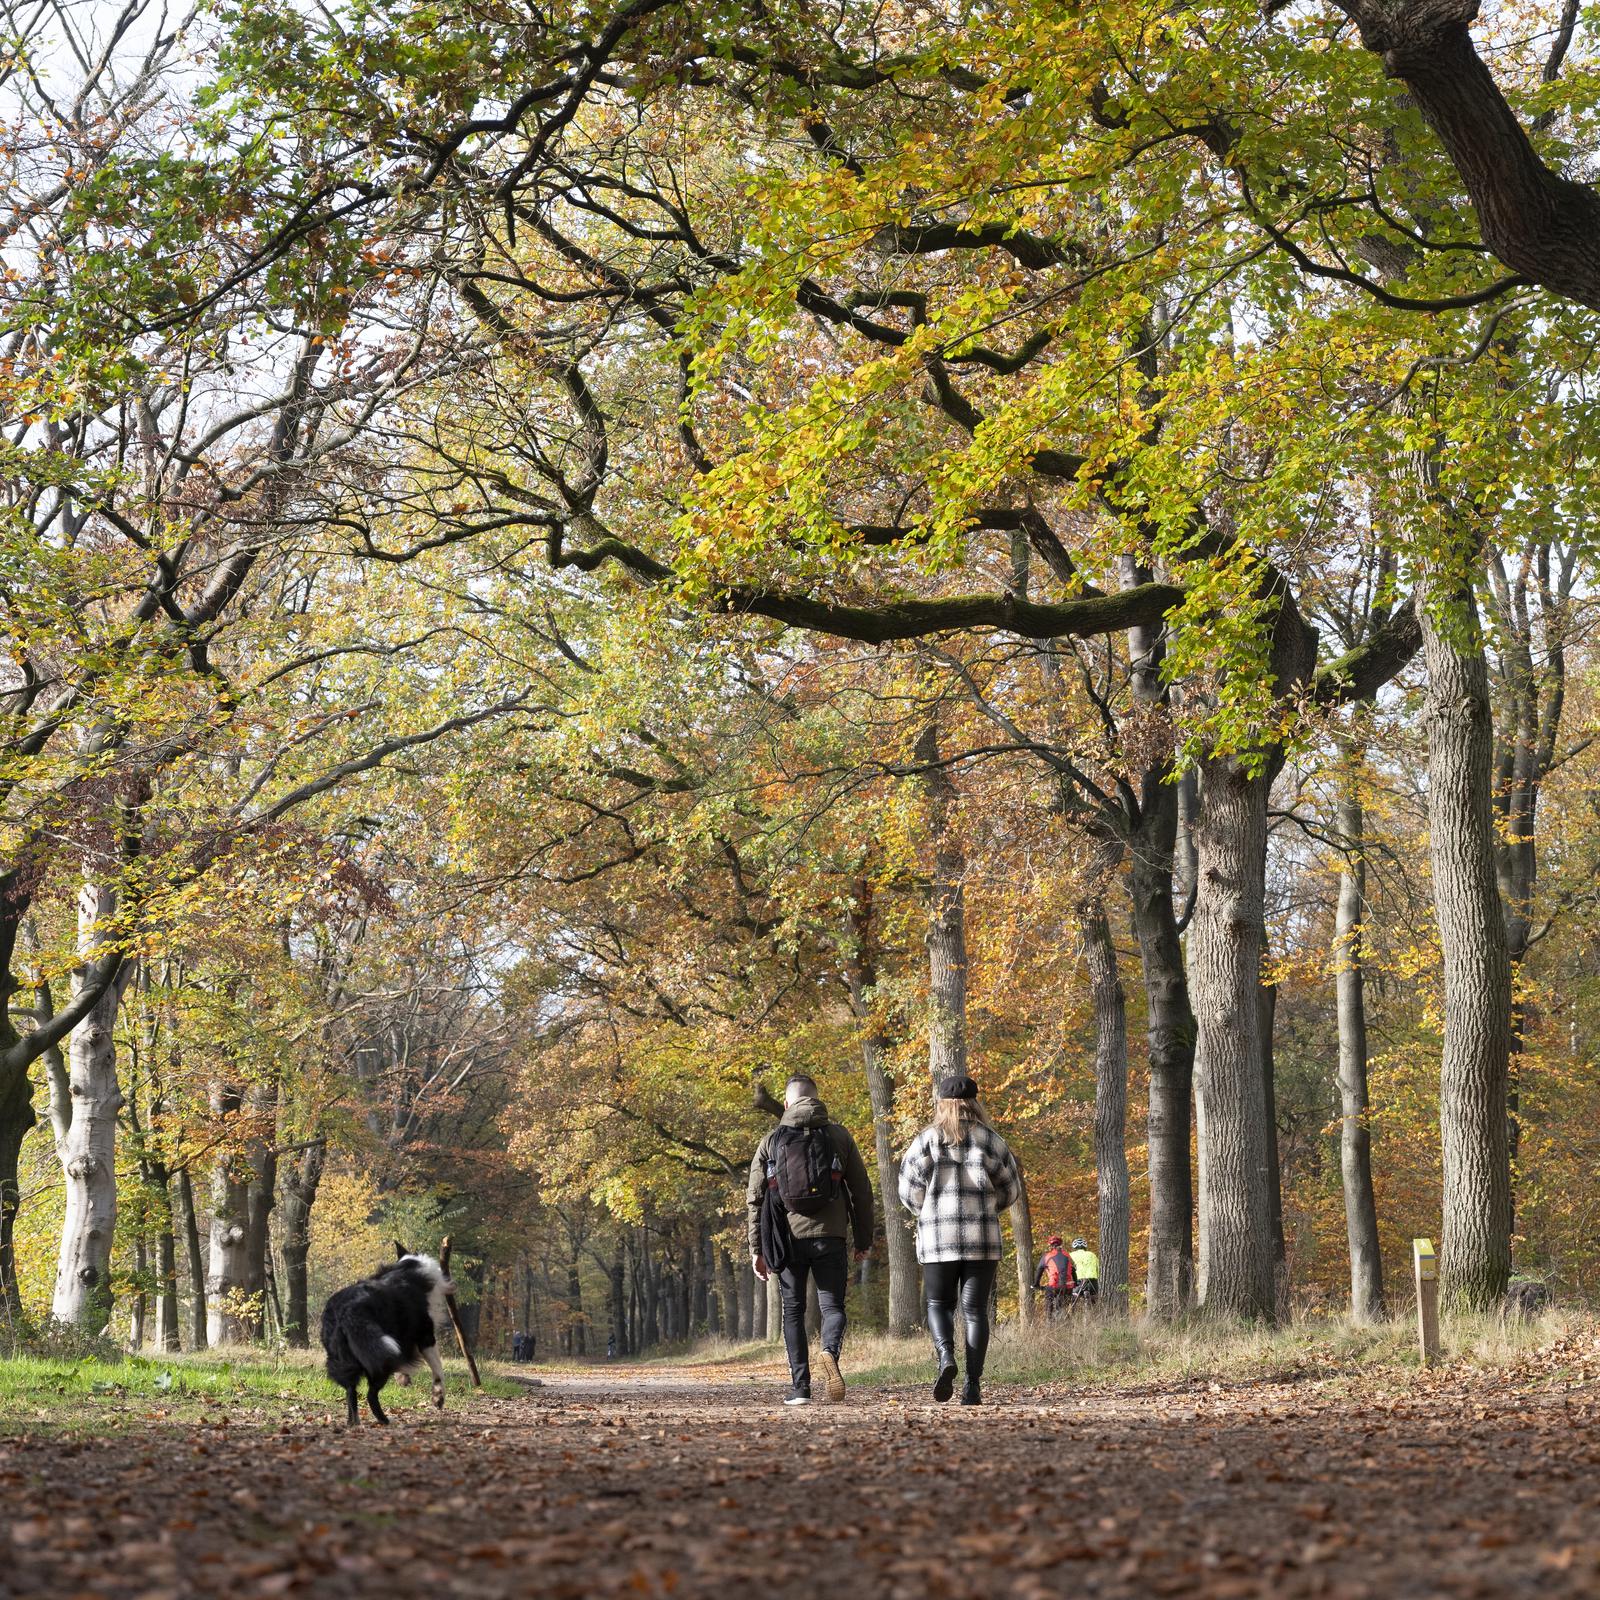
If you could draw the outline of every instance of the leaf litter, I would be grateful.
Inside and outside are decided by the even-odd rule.
[[[997,1386],[984,1408],[936,1407],[919,1388],[857,1386],[843,1405],[784,1410],[775,1373],[681,1368],[672,1378],[618,1367],[550,1379],[515,1400],[454,1396],[446,1413],[402,1412],[391,1429],[344,1430],[331,1400],[326,1413],[244,1413],[199,1424],[138,1414],[137,1426],[94,1436],[0,1429],[0,1490],[5,1506],[0,1594],[126,1600],[291,1596],[486,1597],[878,1595],[907,1600],[1038,1600],[1059,1595],[1253,1597],[1591,1596],[1600,1590],[1600,1395],[1575,1372],[1568,1359],[1509,1375],[1464,1368],[1409,1375],[1404,1382],[1175,1384],[1157,1392]]]

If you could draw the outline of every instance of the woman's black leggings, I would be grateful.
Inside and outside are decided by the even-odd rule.
[[[982,1375],[990,1334],[989,1307],[999,1263],[996,1259],[925,1263],[922,1268],[927,1306],[927,1319],[937,1358],[953,1358],[955,1335],[955,1314],[958,1297],[964,1319],[967,1375],[974,1380]]]

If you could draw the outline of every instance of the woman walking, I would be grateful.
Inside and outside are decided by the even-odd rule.
[[[989,1305],[1002,1252],[1000,1215],[1019,1198],[1023,1180],[1006,1141],[991,1128],[971,1077],[954,1076],[940,1083],[933,1123],[915,1138],[902,1160],[899,1178],[900,1201],[917,1218],[916,1247],[923,1274],[928,1320],[938,1371],[932,1394],[940,1403],[950,1400],[957,1371],[954,1344],[957,1300],[965,1321],[966,1379],[960,1403],[972,1406],[981,1403],[981,1380],[989,1339]]]

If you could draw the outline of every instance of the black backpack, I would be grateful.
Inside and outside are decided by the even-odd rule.
[[[842,1182],[842,1166],[825,1126],[781,1126],[772,1134],[768,1149],[769,1187],[774,1189],[788,1213],[805,1216],[819,1215],[838,1195]]]

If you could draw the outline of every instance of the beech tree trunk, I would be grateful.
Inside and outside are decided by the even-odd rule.
[[[270,1215],[276,1203],[276,1152],[277,1090],[276,1084],[253,1084],[245,1097],[252,1130],[246,1153],[248,1172],[245,1200],[245,1286],[250,1305],[256,1308],[249,1337],[257,1341],[263,1336],[270,1283]]]
[[[765,1286],[764,1304],[765,1308],[765,1337],[770,1340],[782,1340],[782,1308],[781,1291],[777,1274],[771,1273]]]
[[[117,1214],[116,1161],[117,1115],[124,1102],[118,1082],[115,1026],[124,980],[111,984],[70,1036],[63,1070],[57,1053],[47,1053],[51,1083],[50,1115],[63,1177],[65,1204],[51,1314],[58,1322],[98,1334],[109,1322],[112,1308],[110,1261]],[[83,963],[72,975],[73,996],[80,993],[94,963],[111,939],[118,905],[115,889],[87,880],[81,887],[78,903],[78,950]]]
[[[15,1220],[20,1201],[18,1172],[21,1144],[35,1121],[28,1073],[24,1071],[6,1075],[7,1080],[0,1089],[0,1306],[8,1323],[15,1327],[23,1314],[16,1273],[14,1245]],[[0,1018],[0,1049],[9,1048],[16,1039],[15,1031]]]
[[[965,855],[951,817],[958,795],[948,769],[940,764],[938,727],[931,722],[919,737],[915,751],[917,761],[927,768],[922,779],[928,799],[929,830],[934,844],[933,872],[929,887],[926,944],[929,962],[929,1065],[934,1090],[946,1078],[967,1073],[966,1008],[967,953],[964,918]]]
[[[1084,908],[1081,921],[1096,1029],[1094,1139],[1097,1182],[1101,1304],[1110,1310],[1125,1311],[1128,1302],[1130,1209],[1129,1174],[1126,1150],[1126,1114],[1128,1063],[1126,1001],[1104,902],[1097,900]]]
[[[205,1280],[208,1342],[213,1346],[246,1342],[253,1337],[259,1313],[252,1313],[246,1301],[249,1293],[249,1200],[250,1172],[242,1153],[224,1151],[213,1172],[208,1272]],[[239,1087],[214,1083],[209,1094],[212,1116],[220,1122],[238,1117],[244,1100]]]
[[[872,993],[878,981],[871,884],[863,878],[856,883],[851,917],[854,948],[846,965],[846,982],[854,1014],[862,1024],[861,1053],[874,1121],[874,1143],[886,1247],[889,1282],[887,1331],[894,1336],[912,1332],[921,1322],[920,1280],[911,1219],[898,1202],[898,1168],[893,1149],[894,1086],[885,1067],[888,1043],[872,1012]]]
[[[1486,1310],[1501,1301],[1510,1274],[1510,1191],[1507,1128],[1507,1094],[1510,1045],[1510,967],[1504,918],[1496,884],[1492,793],[1493,734],[1487,672],[1475,596],[1468,585],[1443,583],[1426,577],[1419,607],[1428,675],[1427,699],[1429,832],[1436,916],[1443,953],[1445,1022],[1441,1068],[1440,1113],[1444,1173],[1441,1292],[1448,1303]]]
[[[587,1354],[586,1326],[583,1299],[580,1265],[575,1250],[567,1265],[567,1284],[568,1316],[571,1342],[570,1348],[572,1354]]]
[[[1277,1310],[1262,1056],[1260,988],[1267,812],[1271,772],[1251,775],[1237,758],[1204,758],[1196,839],[1199,879],[1190,950],[1197,1023],[1196,1100],[1200,1126],[1200,1299],[1207,1312],[1229,1317],[1274,1319]]]
[[[1340,1155],[1350,1268],[1350,1313],[1353,1321],[1363,1325],[1381,1320],[1385,1313],[1382,1267],[1372,1175],[1369,1120],[1368,1055],[1364,986],[1363,924],[1365,915],[1364,812],[1353,771],[1346,779],[1338,802],[1338,830],[1344,845],[1336,918],[1335,961],[1339,1044],[1338,1079],[1341,1107]]]
[[[179,1219],[183,1232],[190,1285],[192,1329],[191,1340],[193,1351],[204,1351],[208,1346],[208,1315],[206,1285],[206,1270],[190,1173],[185,1167],[176,1173],[176,1185]]]
[[[733,1262],[727,1250],[717,1246],[715,1254],[716,1288],[718,1311],[717,1326],[712,1330],[731,1342],[739,1339],[739,1315],[736,1283]]]
[[[1021,1324],[1026,1325],[1033,1321],[1034,1242],[1026,1173],[1019,1158],[1018,1168],[1022,1181],[1017,1200],[1010,1209],[1009,1216],[1015,1254],[1015,1266],[1018,1288],[1018,1317]]]
[[[625,1273],[624,1245],[620,1232],[615,1247],[609,1273],[611,1312],[611,1329],[619,1357],[632,1354],[629,1322],[624,1285]]]
[[[1573,552],[1546,539],[1509,572],[1496,552],[1487,563],[1497,648],[1490,690],[1496,714],[1494,800],[1497,841],[1497,877],[1513,983],[1507,1092],[1510,1231],[1514,1248],[1521,1124],[1520,1095],[1523,1050],[1528,1026],[1527,1001],[1517,981],[1533,940],[1538,861],[1536,826],[1542,783],[1555,764],[1566,698],[1566,642],[1572,623],[1571,597],[1577,564]]]
[[[1260,1045],[1267,1162],[1267,1183],[1276,1311],[1280,1319],[1288,1314],[1288,1270],[1283,1211],[1281,1170],[1276,1113],[1275,1052],[1276,984],[1268,982],[1264,973],[1258,989]],[[1263,933],[1263,958],[1267,952]]]
[[[130,1309],[130,1327],[128,1347],[131,1352],[138,1353],[144,1346],[148,1303],[147,1278],[149,1262],[148,1240],[142,1231],[136,1235],[134,1243],[134,1266],[135,1286]]]
[[[1191,1108],[1197,1030],[1174,898],[1175,861],[1181,861],[1184,889],[1196,882],[1194,846],[1197,782],[1192,772],[1176,783],[1171,781],[1171,760],[1164,756],[1142,774],[1126,840],[1130,861],[1128,880],[1134,934],[1139,946],[1146,1003],[1148,1074],[1147,1144],[1150,1211],[1146,1314],[1156,1322],[1171,1321],[1188,1310],[1194,1296],[1194,1187],[1191,1162]],[[1132,687],[1136,701],[1154,715],[1168,714],[1171,696],[1162,674],[1165,641],[1162,627],[1136,627],[1128,634]],[[1148,581],[1153,575],[1129,555],[1122,560],[1121,583],[1126,588]],[[1180,848],[1180,809],[1184,818]]]
[[[176,1244],[171,1214],[170,1199],[166,1197],[157,1236],[156,1347],[162,1351],[175,1352],[181,1350],[180,1307],[177,1282]],[[164,1188],[164,1197],[170,1193]]]
[[[326,1143],[319,1138],[308,1144],[289,1165],[283,1177],[281,1205],[281,1239],[284,1267],[286,1303],[284,1318],[284,1341],[292,1348],[309,1348],[311,1329],[308,1302],[308,1265],[310,1220],[326,1159]]]
[[[745,1253],[739,1251],[738,1274],[739,1338],[747,1343],[761,1336],[757,1332],[755,1314],[755,1288],[756,1280]]]

